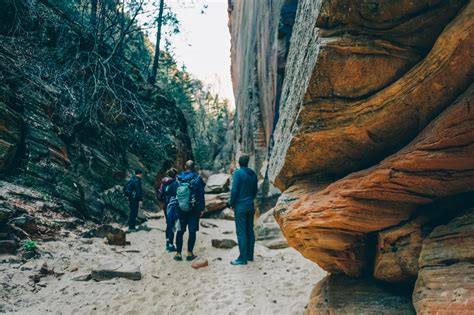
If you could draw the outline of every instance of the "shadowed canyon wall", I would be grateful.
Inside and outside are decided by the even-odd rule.
[[[234,130],[236,139],[245,138],[245,130],[263,130],[265,142],[260,147],[243,145],[241,151],[248,151],[259,157],[263,149],[267,154],[256,167],[264,167],[269,182],[284,191],[274,210],[275,217],[290,245],[332,274],[314,290],[307,312],[313,314],[342,311],[363,312],[380,308],[381,312],[392,313],[402,310],[407,313],[468,312],[474,301],[472,292],[474,251],[463,246],[473,241],[474,224],[470,221],[474,202],[474,119],[472,107],[474,68],[473,55],[474,1],[406,0],[391,1],[299,0],[288,47],[282,44],[274,27],[281,24],[281,16],[275,8],[265,8],[262,1],[231,1],[232,67],[239,124],[245,128]],[[359,291],[381,300],[376,304],[362,300],[341,300],[341,296]],[[284,68],[282,76],[275,74],[269,78],[267,68],[257,66],[270,61],[274,68]],[[242,22],[266,26],[252,30],[236,27]],[[257,101],[251,102],[242,96],[249,91],[258,91]],[[252,14],[246,14],[245,5],[252,9]],[[273,98],[268,99],[268,91],[275,91]],[[285,47],[286,52],[279,55],[280,47]],[[270,119],[274,128],[268,128]]]
[[[143,181],[144,209],[156,210],[155,181],[172,165],[183,165],[187,158],[192,157],[185,118],[164,91],[150,91],[131,63],[110,61],[113,67],[120,69],[129,76],[114,78],[137,88],[135,98],[143,108],[151,109],[144,118],[149,123],[146,127],[131,123],[125,108],[123,113],[99,117],[96,124],[79,119],[69,122],[62,119],[59,114],[66,93],[73,95],[75,100],[82,100],[77,77],[71,82],[59,82],[56,74],[65,71],[67,61],[74,60],[86,69],[87,67],[75,53],[67,50],[69,41],[87,44],[86,39],[70,28],[70,23],[61,15],[40,3],[34,5],[38,15],[31,18],[31,10],[23,2],[0,1],[3,10],[0,25],[0,230],[6,227],[2,224],[16,215],[26,216],[52,212],[104,222],[111,221],[125,221],[129,215],[128,202],[122,192],[122,186],[136,168],[140,167],[146,172]],[[112,109],[115,100],[105,94],[101,106]],[[159,130],[158,137],[152,137],[151,130]],[[68,117],[78,117],[71,108]],[[161,158],[151,154],[158,150]]]

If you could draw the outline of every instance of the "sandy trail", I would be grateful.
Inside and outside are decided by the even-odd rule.
[[[7,281],[14,286],[2,308],[8,313],[23,314],[225,314],[301,314],[309,299],[309,294],[315,283],[325,276],[325,272],[290,248],[281,250],[270,250],[263,246],[257,244],[255,261],[246,266],[230,266],[229,261],[237,256],[238,251],[237,246],[230,250],[211,248],[211,238],[230,238],[235,240],[234,223],[230,221],[205,219],[218,227],[200,228],[195,253],[200,257],[208,259],[209,267],[197,270],[192,269],[189,262],[177,262],[172,259],[173,255],[164,251],[164,220],[150,220],[147,224],[151,231],[142,231],[126,235],[132,246],[121,247],[106,245],[102,239],[93,239],[93,244],[85,244],[74,234],[61,241],[47,242],[40,245],[43,250],[52,254],[39,258],[57,271],[65,271],[64,275],[59,278],[51,276],[40,279],[43,286],[35,293],[28,284],[28,275],[34,271],[25,270],[20,263],[0,264],[3,269],[0,281]],[[71,280],[103,263],[114,263],[116,262],[140,266],[143,278],[138,281],[123,279],[116,279],[100,282],[93,281],[81,282]]]

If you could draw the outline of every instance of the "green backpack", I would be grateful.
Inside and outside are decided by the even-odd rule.
[[[189,212],[192,208],[190,202],[191,204],[191,192],[192,186],[191,188],[191,183],[187,182],[179,182],[178,181],[179,185],[176,192],[176,198],[178,202],[180,209],[184,212]]]

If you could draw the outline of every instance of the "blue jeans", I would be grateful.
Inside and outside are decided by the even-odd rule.
[[[235,220],[236,228],[239,250],[240,254],[238,258],[239,261],[246,262],[254,259],[254,247],[255,243],[254,226],[254,209],[248,210],[241,210],[237,209],[235,212]]]

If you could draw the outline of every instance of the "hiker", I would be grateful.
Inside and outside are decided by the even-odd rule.
[[[254,229],[254,199],[256,196],[258,188],[258,181],[257,176],[253,170],[248,167],[249,159],[249,155],[242,155],[239,159],[239,164],[240,168],[234,172],[232,182],[231,197],[229,202],[230,206],[234,211],[237,237],[240,255],[237,259],[231,261],[231,265],[245,265],[249,261],[253,261],[254,257],[254,246],[255,242]]]
[[[196,234],[199,229],[199,219],[205,207],[204,190],[205,184],[201,177],[196,173],[194,163],[194,162],[190,160],[185,163],[185,171],[180,174],[177,179],[178,185],[176,196],[179,206],[179,228],[176,237],[176,248],[177,252],[174,258],[177,261],[182,261],[183,236],[187,228],[189,231],[189,236],[187,250],[188,250],[186,260],[191,261],[196,258],[193,251],[196,240]]]
[[[163,204],[163,208],[166,221],[166,251],[171,252],[177,251],[174,245],[174,232],[175,224],[178,218],[178,206],[176,198],[176,191],[178,184],[176,178],[178,171],[174,168],[170,168],[172,169],[167,170],[166,175],[162,180],[160,187],[157,193],[157,197]]]
[[[141,179],[143,175],[143,171],[140,169],[135,169],[135,176],[132,177],[123,188],[124,195],[129,198],[130,213],[128,223],[128,232],[132,232],[137,230],[136,227],[136,220],[138,213],[139,205],[142,200],[142,190]]]

